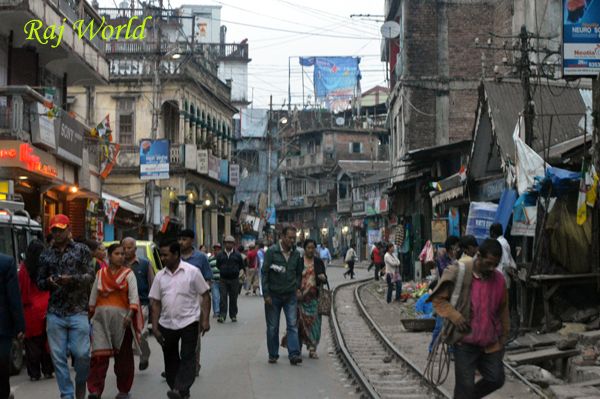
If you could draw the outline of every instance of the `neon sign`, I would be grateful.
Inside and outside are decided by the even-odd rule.
[[[17,154],[17,150],[15,149],[0,149],[0,159],[12,159],[16,158]]]
[[[55,167],[41,162],[40,157],[34,154],[34,149],[28,143],[24,143],[19,146],[19,161],[25,165],[27,170],[28,170],[52,177],[57,177],[58,173]]]

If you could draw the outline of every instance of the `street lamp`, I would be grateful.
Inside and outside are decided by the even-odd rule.
[[[347,226],[343,226],[342,229],[342,234],[347,235],[349,231],[349,227]]]
[[[328,229],[327,227],[323,227],[321,230],[321,232],[324,238],[325,237],[328,235]]]

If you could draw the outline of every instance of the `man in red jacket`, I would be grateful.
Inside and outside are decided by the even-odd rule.
[[[384,265],[384,263],[382,251],[380,247],[381,243],[377,243],[374,248],[372,252],[371,257],[375,270],[374,274],[375,280],[379,280],[380,276],[380,273]]]

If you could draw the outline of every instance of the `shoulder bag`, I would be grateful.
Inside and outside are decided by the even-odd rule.
[[[328,281],[326,281],[327,289],[322,284],[319,290],[318,303],[317,309],[319,315],[324,316],[330,316],[332,305],[332,293]]]

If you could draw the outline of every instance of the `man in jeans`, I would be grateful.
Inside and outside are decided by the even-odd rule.
[[[122,246],[123,244],[126,265],[134,271],[136,278],[139,298],[141,306],[144,323],[144,327],[142,331],[140,343],[140,356],[139,371],[146,370],[149,365],[149,360],[151,352],[148,342],[148,338],[149,332],[148,328],[149,318],[149,291],[154,279],[154,271],[148,260],[143,258],[138,258],[136,254],[137,247],[137,243],[135,239],[131,237],[126,237],[121,242]]]
[[[444,327],[443,336],[448,344],[454,345],[455,372],[455,382],[454,397],[467,399],[482,398],[502,387],[505,379],[503,363],[504,347],[510,328],[506,285],[502,273],[496,269],[502,256],[502,247],[499,242],[493,239],[488,239],[483,242],[473,260],[464,259],[458,264],[454,263],[446,268],[438,284],[430,297],[437,314],[449,320],[450,324]],[[480,372],[482,378],[475,384],[475,370]],[[458,283],[462,275],[462,284],[458,287]],[[452,295],[457,289],[457,296]]]
[[[231,236],[227,236],[224,241],[225,249],[216,256],[216,265],[220,272],[220,315],[218,319],[218,323],[223,323],[226,318],[229,306],[229,315],[232,322],[237,322],[237,315],[238,311],[237,302],[238,296],[240,289],[240,271],[246,268],[241,254],[234,249],[235,243],[235,239]]]
[[[43,251],[39,260],[40,269],[37,282],[39,289],[50,291],[50,296],[47,315],[47,333],[50,350],[55,369],[57,382],[60,391],[61,399],[84,399],[90,363],[90,331],[88,317],[88,306],[89,296],[94,279],[94,274],[89,249],[83,244],[71,241],[70,220],[66,215],[58,214],[50,220],[50,228],[53,238],[52,246]],[[70,377],[68,361],[69,352],[74,359],[75,377],[75,390]]]
[[[283,229],[282,237],[278,244],[273,245],[266,253],[263,268],[262,286],[265,306],[265,312],[267,328],[267,343],[269,358],[269,363],[276,363],[279,356],[279,327],[281,310],[283,309],[286,320],[287,330],[287,345],[289,361],[293,365],[301,364],[300,348],[297,323],[297,297],[301,296],[300,287],[303,269],[303,262],[294,244],[296,237],[296,228],[288,226]]]
[[[160,257],[165,268],[158,272],[151,288],[149,296],[151,300],[153,333],[158,342],[162,346],[165,366],[166,380],[171,390],[166,395],[171,399],[181,399],[190,397],[190,389],[195,379],[196,369],[196,350],[199,332],[203,335],[210,330],[209,320],[211,303],[210,294],[210,288],[204,279],[199,269],[181,260],[181,250],[178,242],[167,242],[160,245]]]

